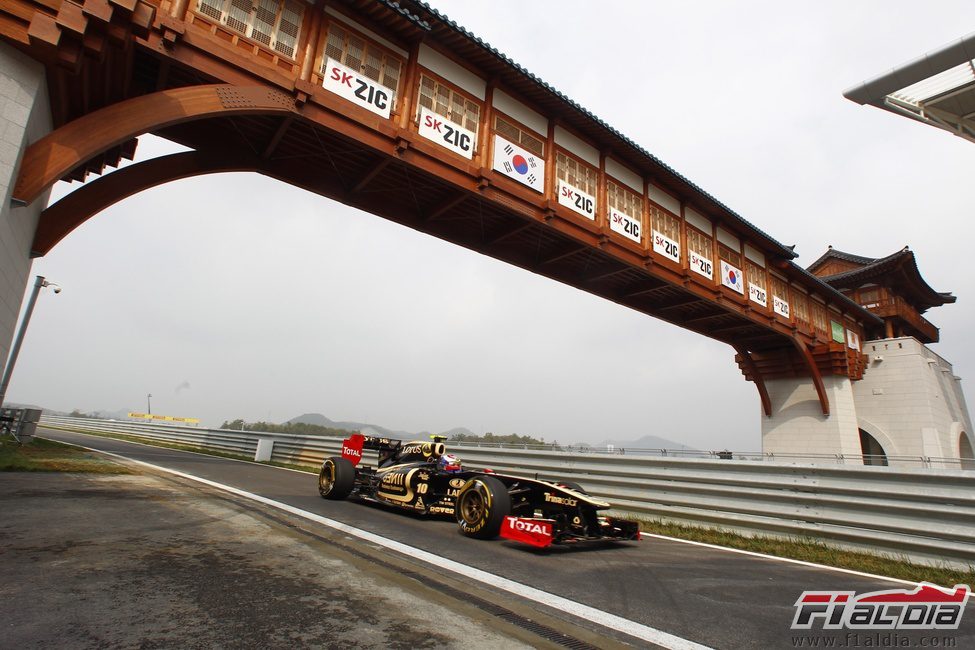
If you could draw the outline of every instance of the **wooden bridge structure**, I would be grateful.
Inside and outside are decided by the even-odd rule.
[[[407,0],[4,0],[0,7],[0,39],[44,65],[52,130],[24,148],[12,192],[14,205],[33,206],[58,180],[77,181],[101,175],[41,211],[29,254],[42,257],[75,228],[110,205],[145,189],[185,177],[231,171],[257,172],[564,283],[733,346],[742,373],[757,386],[766,415],[774,410],[765,384],[777,378],[803,378],[814,385],[823,414],[831,412],[824,377],[862,378],[866,362],[859,345],[866,327],[877,326],[878,318],[794,263],[796,254],[619,132],[424,3]],[[106,172],[134,154],[139,136],[152,133],[192,149]]]

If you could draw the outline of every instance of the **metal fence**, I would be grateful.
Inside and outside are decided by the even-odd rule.
[[[718,527],[748,534],[813,538],[837,544],[965,567],[975,563],[975,471],[871,466],[852,466],[741,460],[733,462],[717,458],[683,458],[632,454],[586,453],[570,450],[465,446],[458,452],[467,467],[579,482],[591,493],[612,503],[614,510],[653,519]],[[42,426],[100,433],[118,433],[155,441],[184,444],[254,457],[260,440],[273,461],[317,466],[325,456],[340,454],[342,438],[314,437],[45,416]]]

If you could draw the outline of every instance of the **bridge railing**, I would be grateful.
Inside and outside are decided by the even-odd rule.
[[[592,494],[610,502],[615,510],[648,518],[722,528],[748,534],[812,538],[840,545],[965,567],[975,558],[975,472],[962,470],[784,462],[745,459],[732,462],[716,457],[682,457],[629,453],[592,453],[549,448],[543,449],[457,445],[466,467],[542,478],[578,481]],[[44,427],[131,436],[141,440],[187,445],[253,457],[263,439],[273,461],[317,466],[325,456],[340,454],[342,438],[303,436],[47,416],[41,420]]]

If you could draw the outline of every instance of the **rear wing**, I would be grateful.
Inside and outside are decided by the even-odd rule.
[[[378,451],[378,463],[381,467],[386,461],[398,454],[402,444],[401,440],[372,436],[365,436],[356,432],[342,442],[342,457],[348,460],[354,465],[358,465],[362,459],[362,451],[365,449]]]

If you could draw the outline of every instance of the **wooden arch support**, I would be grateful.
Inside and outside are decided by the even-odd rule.
[[[171,89],[133,98],[102,108],[66,124],[29,146],[25,152],[13,194],[13,199],[23,204],[31,204],[48,188],[73,169],[93,157],[134,137],[179,123],[221,116],[259,114],[287,114],[296,112],[295,98],[281,91],[263,87],[241,87],[229,85],[204,85]]]
[[[793,338],[792,340],[800,355],[805,362],[815,386],[820,402],[823,414],[829,417],[830,413],[830,406],[824,383],[819,369],[814,357],[806,344],[797,339]]]
[[[167,155],[129,166],[97,179],[77,189],[43,211],[40,216],[31,249],[32,257],[44,256],[70,232],[104,209],[128,197],[147,189],[172,181],[204,174],[239,171],[257,171],[260,166],[257,158],[232,151],[192,151]]]
[[[772,414],[771,401],[764,378],[750,353],[744,346],[734,346],[735,350],[742,360],[742,365],[752,377],[759,393],[764,414],[769,418]]]

